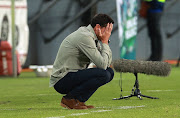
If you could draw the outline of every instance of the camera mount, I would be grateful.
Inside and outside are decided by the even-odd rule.
[[[128,96],[122,96],[121,94],[120,98],[115,98],[112,100],[116,100],[127,99],[131,97],[136,96],[137,96],[141,101],[143,96],[144,97],[152,99],[160,99],[156,97],[152,97],[145,95],[141,94],[141,92],[139,88],[138,74],[139,73],[134,73],[134,74],[136,78],[135,83],[132,90],[131,94]],[[121,89],[121,91],[122,91],[122,90]]]

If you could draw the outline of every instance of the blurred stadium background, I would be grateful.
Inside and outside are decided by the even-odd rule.
[[[30,34],[30,44],[29,48],[28,59],[26,65],[34,64],[41,65],[48,64],[52,64],[55,58],[60,44],[65,37],[70,33],[76,30],[79,26],[83,25],[87,25],[89,23],[88,18],[89,20],[94,13],[105,13],[111,16],[115,21],[114,30],[111,37],[111,41],[110,46],[112,50],[113,54],[113,59],[120,58],[119,39],[118,38],[117,21],[116,0],[94,0],[97,1],[93,8],[86,12],[86,14],[82,15],[77,20],[73,20],[81,10],[83,10],[88,6],[85,4],[90,4],[91,0],[87,1],[88,0],[57,0],[56,4],[39,17],[35,22],[29,24]],[[180,27],[180,22],[178,22],[180,19],[179,13],[180,7],[179,8],[180,2],[179,0],[167,0],[164,13],[162,19],[162,24],[163,44],[164,48],[163,57],[164,60],[175,60],[179,58],[180,52],[180,43],[179,39],[180,33],[176,33],[169,38],[167,36],[168,33],[172,33]],[[145,24],[145,20],[139,17],[138,22],[138,31],[135,45],[136,49],[136,59],[142,59],[144,60],[148,58],[150,54],[150,40],[148,39],[147,30],[143,25]],[[55,2],[52,0],[28,0],[28,22],[39,13],[48,7],[51,3]],[[48,43],[44,42],[54,35],[58,30],[62,28],[67,21],[72,20],[74,21],[70,25],[66,25],[58,36],[53,39],[51,39],[52,41]],[[83,17],[87,18],[85,21]]]
[[[15,0],[15,10],[17,14],[18,9],[26,9],[27,14],[23,15],[21,14],[24,13],[19,10],[19,15],[15,14],[17,19],[15,20],[17,24],[18,19],[22,19],[26,20],[28,27],[16,34],[20,37],[18,41],[21,43],[21,47],[27,47],[26,51],[28,51],[24,56],[28,57],[23,60],[22,68],[29,68],[30,65],[37,65],[41,66],[46,65],[52,65],[55,59],[59,46],[64,38],[69,34],[74,31],[80,26],[87,25],[89,24],[91,18],[97,13],[104,13],[110,15],[115,21],[114,28],[112,33],[110,46],[112,50],[114,60],[120,58],[120,44],[121,42],[118,35],[118,12],[116,8],[116,0],[26,0]],[[162,24],[163,44],[163,60],[177,60],[180,55],[180,43],[179,39],[180,35],[180,22],[178,22],[180,19],[179,10],[180,12],[180,0],[167,0],[164,11],[161,24]],[[131,0],[136,3],[136,17],[138,17],[137,22],[137,33],[135,39],[135,44],[133,45],[135,50],[135,55],[134,59],[138,59],[145,60],[149,57],[150,53],[150,41],[147,32],[146,23],[144,19],[138,16],[139,0]],[[1,10],[11,8],[6,6],[12,0],[0,0],[2,4],[0,5]],[[26,35],[27,41],[23,44],[23,39],[21,35]],[[0,22],[3,22],[3,17],[6,15],[1,15],[2,19]],[[4,5],[2,2],[6,2],[10,1]],[[21,2],[25,2],[25,4],[21,4]],[[21,30],[23,26],[19,26]],[[5,40],[1,36],[1,40]],[[15,31],[18,32],[18,27]],[[4,14],[1,11],[0,14]],[[16,6],[17,4],[21,7]],[[1,29],[1,34],[3,31]],[[11,37],[11,34],[8,35]],[[3,27],[3,25],[0,26]],[[11,30],[8,31],[11,32]]]
[[[19,67],[19,72],[23,72],[16,78],[12,77],[12,32],[11,25],[12,21],[11,10],[11,0],[0,0],[0,84],[0,118],[62,118],[66,117],[105,118],[114,118],[121,117],[130,118],[134,117],[139,118],[145,117],[146,118],[180,118],[180,96],[179,92],[180,80],[180,68],[173,65],[171,73],[167,78],[165,78],[140,74],[139,77],[140,87],[144,95],[145,94],[161,98],[157,100],[151,100],[146,98],[142,100],[138,100],[138,98],[132,98],[128,100],[113,101],[112,98],[119,97],[120,89],[120,82],[119,78],[121,75],[115,71],[115,76],[112,82],[100,88],[87,103],[97,106],[95,109],[83,111],[81,110],[68,110],[60,107],[59,103],[63,95],[58,94],[53,88],[49,88],[49,76],[51,72],[52,65],[56,56],[59,46],[65,37],[79,27],[88,24],[93,15],[97,13],[104,13],[109,15],[115,20],[114,28],[110,40],[110,47],[112,50],[113,56],[113,60],[120,58],[120,43],[118,27],[118,15],[122,13],[116,9],[117,7],[116,0],[15,0],[15,31],[16,47],[19,57],[18,67],[22,65],[22,71]],[[180,57],[180,31],[180,0],[167,0],[162,18],[161,26],[163,37],[163,60],[171,63],[177,64],[177,61]],[[139,8],[139,0],[122,0],[131,3],[135,2],[134,7],[136,10],[134,11],[137,18],[137,24],[135,23],[136,34],[135,35],[133,47],[135,53],[133,53],[133,59],[146,60],[150,54],[150,41],[147,32],[146,23],[144,19],[139,17],[137,13]],[[122,79],[123,81],[123,95],[129,95],[135,79],[134,78],[133,74],[123,73]],[[10,74],[7,72],[11,70]]]

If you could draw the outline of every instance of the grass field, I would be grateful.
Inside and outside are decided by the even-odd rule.
[[[58,94],[53,88],[49,88],[49,78],[37,78],[33,72],[24,72],[16,79],[12,78],[8,78],[0,77],[0,118],[67,118],[65,117],[72,118],[130,118],[180,118],[180,68],[172,67],[172,70],[170,76],[163,78],[164,77],[151,76],[139,74],[139,81],[141,93],[150,96],[158,97],[161,99],[153,99],[143,98],[143,100],[139,100],[136,96],[126,100],[111,100],[114,98],[119,98],[120,94],[119,79],[120,73],[115,73],[114,79],[109,83],[97,90],[95,94],[88,100],[86,104],[93,105],[97,108],[89,110],[69,110],[61,107],[60,102],[62,95]],[[123,96],[130,95],[132,88],[134,84],[135,78],[133,74],[122,74],[123,82]]]

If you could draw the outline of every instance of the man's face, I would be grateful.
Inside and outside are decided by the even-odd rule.
[[[98,38],[99,35],[104,33],[106,28],[107,27],[102,27],[98,24],[97,24],[94,29],[95,33],[97,36]]]
[[[108,44],[109,38],[111,34],[113,28],[113,24],[112,23],[108,23],[106,27],[102,27],[98,24],[96,24],[95,28],[94,26],[94,31],[98,39],[99,40],[103,43]]]
[[[105,28],[107,27],[100,27],[100,28],[102,35],[105,31]]]

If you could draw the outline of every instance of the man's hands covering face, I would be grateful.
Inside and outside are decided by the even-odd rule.
[[[108,43],[108,41],[111,34],[113,28],[113,24],[112,23],[108,23],[103,32],[103,28],[99,29],[101,28],[98,28],[97,33],[98,39],[103,43],[109,44]]]

